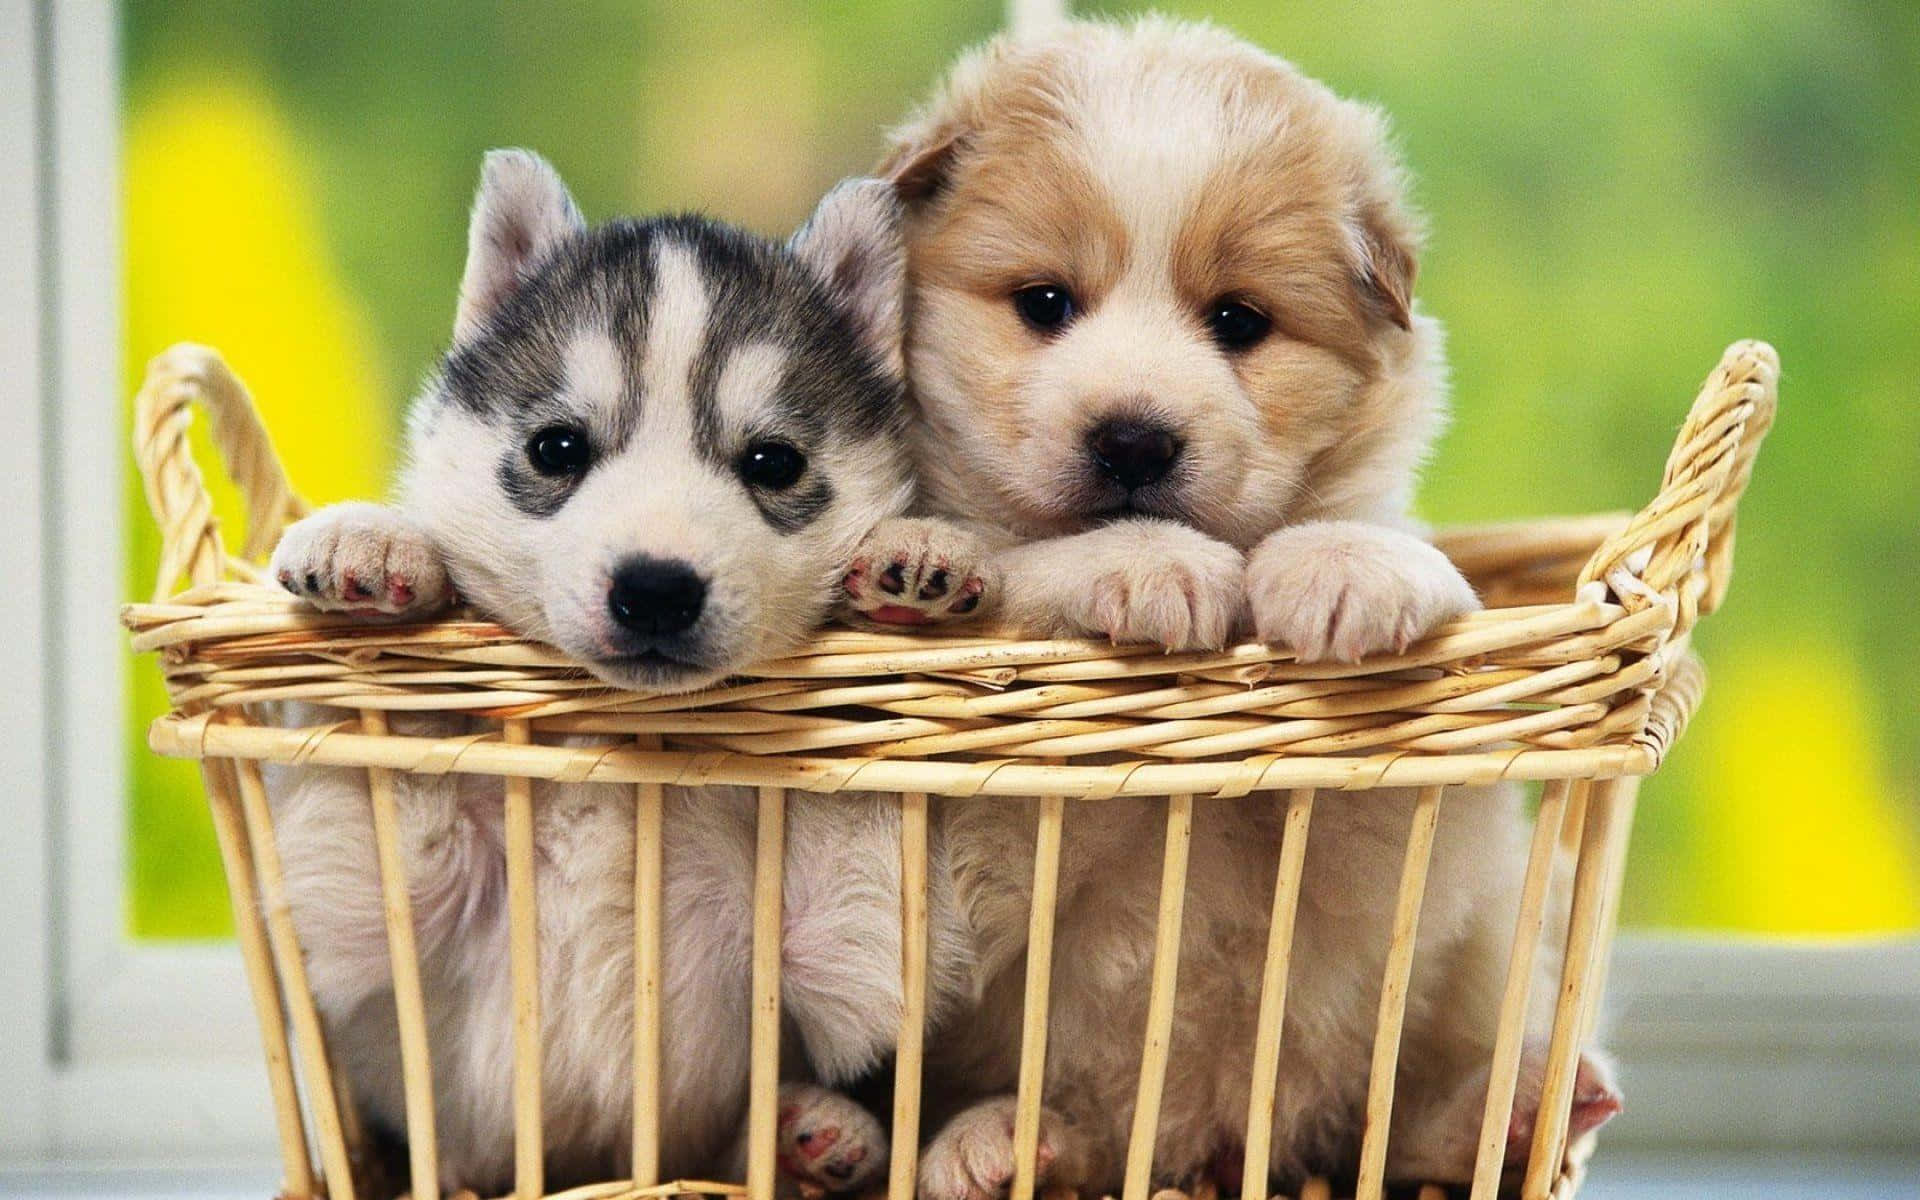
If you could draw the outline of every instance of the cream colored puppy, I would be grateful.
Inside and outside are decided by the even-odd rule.
[[[1073,23],[1033,41],[998,40],[962,59],[925,109],[900,131],[881,169],[907,201],[911,307],[907,355],[925,520],[883,528],[866,550],[889,567],[849,581],[857,600],[877,585],[913,621],[922,579],[989,579],[1003,620],[1026,631],[1214,648],[1244,629],[1317,660],[1395,650],[1477,604],[1469,585],[1408,519],[1409,493],[1445,410],[1440,328],[1412,306],[1418,229],[1378,111],[1343,100],[1283,62],[1213,28],[1148,19],[1132,24]],[[1164,824],[1159,802],[1111,801],[1075,808],[1062,858],[1042,1161],[1053,1182],[1117,1190],[1136,1084],[1156,914],[1150,872]],[[1411,794],[1384,792],[1323,801],[1309,843],[1275,1119],[1275,1170],[1284,1179],[1352,1164],[1361,1130],[1368,1056]],[[1396,1178],[1463,1179],[1471,1159],[1517,878],[1525,856],[1525,825],[1517,792],[1451,792],[1440,825],[1409,1009],[1391,1166]],[[1155,1162],[1160,1179],[1176,1183],[1235,1155],[1243,1138],[1260,969],[1279,832],[1264,802],[1201,804],[1180,965],[1180,1002]],[[1033,810],[1001,801],[954,801],[943,810],[959,891],[976,934],[983,1000],[933,1048],[929,1101],[939,1129],[923,1161],[922,1190],[935,1200],[994,1195],[1011,1175],[1011,1122],[1032,859]],[[1590,1075],[1581,1121],[1599,1120],[1618,1102]],[[1526,1072],[1537,1095],[1538,1040]]]

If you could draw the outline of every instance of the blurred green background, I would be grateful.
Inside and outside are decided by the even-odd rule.
[[[1920,5],[1678,1],[1655,4],[1245,3],[1167,5],[1216,20],[1392,113],[1433,229],[1417,290],[1449,327],[1457,414],[1424,485],[1424,513],[1439,523],[1630,507],[1647,500],[1694,387],[1729,340],[1763,336],[1784,356],[1783,409],[1742,512],[1738,577],[1729,603],[1697,636],[1713,675],[1707,706],[1640,804],[1624,918],[1629,924],[1783,934],[1866,934],[1920,928],[1920,628],[1911,594],[1920,576],[1920,361]],[[591,217],[697,207],[772,233],[792,228],[831,181],[871,165],[883,130],[923,93],[947,58],[1000,26],[998,2],[699,3],[347,3],[138,0],[124,5],[126,368],[129,395],[148,356],[180,338],[218,345],[254,388],[297,486],[316,501],[381,494],[393,464],[404,401],[448,335],[478,157],[490,146],[527,144],[552,158]],[[220,936],[229,920],[195,771],[145,754],[141,730],[164,701],[151,663],[131,665],[131,931],[145,938]],[[129,590],[145,595],[158,547],[129,469]]]

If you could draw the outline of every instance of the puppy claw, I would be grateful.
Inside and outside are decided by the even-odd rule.
[[[842,582],[841,618],[853,624],[889,627],[930,625],[965,618],[977,612],[991,593],[993,577],[983,548],[971,534],[937,519],[901,518],[883,522],[863,541]]]
[[[1257,546],[1248,561],[1248,599],[1255,633],[1261,640],[1289,646],[1303,662],[1331,660],[1354,662],[1387,650],[1399,655],[1444,622],[1480,607],[1470,587],[1450,561],[1430,544],[1403,532],[1356,522],[1321,522],[1279,530]]]
[[[275,550],[270,570],[281,586],[319,609],[369,615],[416,615],[443,608],[453,597],[441,554],[424,533],[393,510],[360,502],[326,507],[289,527]]]

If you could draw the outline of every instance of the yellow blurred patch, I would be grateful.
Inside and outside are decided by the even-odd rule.
[[[125,133],[123,171],[127,396],[132,396],[149,358],[177,340],[199,341],[219,348],[251,388],[296,489],[317,501],[383,495],[393,460],[392,409],[382,393],[381,357],[368,320],[328,254],[317,204],[296,139],[261,90],[227,78],[215,84],[196,76],[155,87],[132,99]],[[136,937],[207,937],[225,934],[231,922],[194,764],[159,760],[144,750],[144,726],[166,703],[152,662],[131,663],[131,772],[129,930]],[[159,542],[133,472],[128,468],[128,594],[145,597],[151,587]],[[217,469],[204,435],[196,440],[230,544],[239,542],[240,502]]]
[[[1696,861],[1698,897],[1690,906],[1708,924],[1737,930],[1777,933],[1859,933],[1920,928],[1920,872],[1913,819],[1898,798],[1876,744],[1868,688],[1855,663],[1831,644],[1782,644],[1772,647],[1763,659],[1721,651],[1712,665],[1712,685],[1688,754],[1710,766],[1701,771]]]
[[[163,87],[133,104],[125,151],[128,382],[136,383],[147,359],[177,340],[201,341],[219,349],[251,388],[296,487],[314,500],[380,496],[393,460],[390,406],[381,393],[380,355],[369,322],[326,252],[321,221],[292,135],[262,91],[228,81],[210,84],[196,79]]]

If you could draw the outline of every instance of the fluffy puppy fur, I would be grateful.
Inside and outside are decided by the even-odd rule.
[[[279,579],[321,607],[415,614],[445,603],[450,589],[518,631],[568,650],[608,683],[670,691],[694,688],[796,644],[824,617],[862,537],[909,498],[900,357],[903,268],[897,204],[884,184],[848,184],[829,196],[790,249],[693,217],[586,227],[557,175],[530,153],[489,154],[474,212],[453,348],[416,403],[399,505],[336,505],[291,528],[274,556]],[[494,1194],[509,1188],[513,1163],[512,1042],[501,781],[480,775],[400,775],[393,784],[424,979],[443,1187]],[[627,786],[534,783],[547,1175],[552,1187],[624,1176],[631,1136],[633,794]],[[755,805],[750,789],[667,789],[662,1141],[666,1177],[738,1175],[747,1078]],[[795,799],[788,813],[783,1005],[796,1045],[786,1062],[830,1083],[860,1074],[890,1052],[899,1017],[899,809],[883,798]],[[405,1131],[391,973],[365,776],[356,770],[275,769],[269,787],[293,914],[331,1042],[355,1100],[379,1128]],[[887,1145],[875,1120],[839,1094],[795,1082],[782,1090],[782,1163],[799,1181],[835,1191],[855,1189],[884,1168]],[[963,985],[969,947],[949,922],[935,936],[934,1007]],[[483,729],[452,717],[393,715],[396,733],[451,736]],[[282,718],[308,724],[352,715],[311,709]]]
[[[906,200],[911,309],[907,356],[924,512],[945,520],[943,553],[998,582],[1001,618],[1022,630],[1211,648],[1244,629],[1318,660],[1396,649],[1476,604],[1465,579],[1414,531],[1407,514],[1416,469],[1441,423],[1444,404],[1441,329],[1412,303],[1419,230],[1379,112],[1342,99],[1285,63],[1214,28],[1149,18],[1132,24],[1074,23],[1027,42],[1002,38],[962,58],[925,108],[899,131],[880,169]],[[1057,921],[1042,1160],[1051,1181],[1116,1191],[1133,1107],[1152,954],[1156,899],[1138,880],[1163,838],[1161,804],[1114,799],[1076,808],[1066,827]],[[1354,1163],[1391,909],[1414,796],[1389,791],[1322,799],[1309,838],[1276,1105],[1274,1166],[1281,1181]],[[1395,1178],[1463,1179],[1470,1167],[1504,956],[1526,844],[1520,796],[1508,789],[1454,789],[1442,809],[1407,1018],[1389,1166]],[[1198,805],[1172,1050],[1154,1163],[1160,1180],[1178,1183],[1235,1154],[1243,1136],[1258,985],[1280,829],[1266,803],[1214,801]],[[1034,812],[999,801],[952,801],[942,811],[960,897],[975,935],[982,995],[933,1048],[928,1106],[947,1119],[924,1156],[922,1190],[935,1200],[994,1195],[1009,1178]],[[1580,1119],[1591,1124],[1618,1102],[1590,1077]],[[1518,1121],[1538,1089],[1540,1038],[1535,1030]]]

